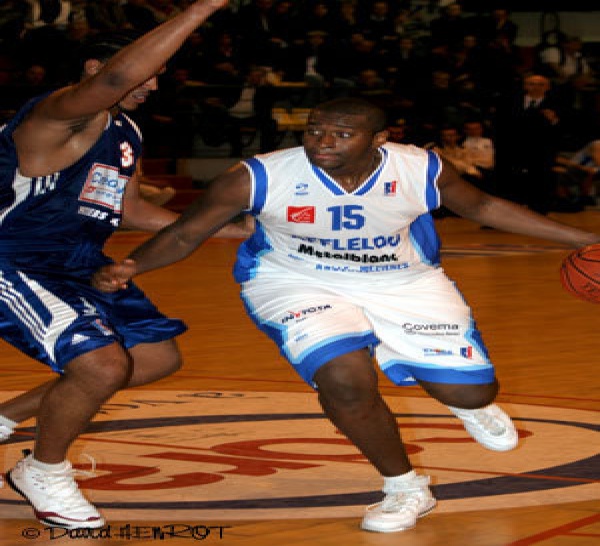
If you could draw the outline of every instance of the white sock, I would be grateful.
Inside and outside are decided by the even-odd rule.
[[[15,428],[18,424],[18,422],[16,422],[0,414],[0,425],[3,425],[11,429],[11,430]]]
[[[417,477],[416,471],[412,470],[402,475],[391,477],[384,477],[384,484],[383,491],[391,491],[396,490],[400,488],[405,484],[410,482]]]
[[[29,463],[36,468],[42,470],[46,472],[58,472],[63,471],[70,467],[70,463],[66,460],[59,463],[45,463],[35,459],[32,454],[29,458]]]

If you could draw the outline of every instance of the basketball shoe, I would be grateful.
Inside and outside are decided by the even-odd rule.
[[[483,446],[488,449],[496,451],[506,451],[514,449],[518,443],[518,434],[510,417],[500,408],[496,404],[492,404],[485,407],[471,410],[447,406],[451,412],[462,421],[465,428],[474,439]]]
[[[14,431],[15,430],[10,427],[2,424],[0,424],[0,442],[2,442],[6,440],[12,435]]]
[[[69,462],[65,461],[61,469],[54,471],[47,471],[37,468],[32,461],[32,455],[29,454],[18,462],[15,467],[6,474],[6,481],[13,489],[30,503],[38,520],[49,526],[68,529],[89,528],[100,528],[105,524],[104,520],[95,507],[83,497],[74,478],[75,471]]]
[[[383,491],[386,495],[382,502],[371,505],[366,508],[366,513],[361,523],[361,529],[377,532],[399,532],[414,527],[418,518],[424,516],[435,508],[436,502],[429,488],[429,476],[417,476],[410,481],[391,487],[384,487]]]

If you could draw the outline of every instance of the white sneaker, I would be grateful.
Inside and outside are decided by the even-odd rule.
[[[382,502],[371,505],[366,508],[366,513],[361,523],[361,529],[377,532],[396,532],[405,530],[415,526],[417,518],[421,517],[432,511],[436,505],[436,501],[429,488],[429,476],[418,476],[413,480],[402,485],[402,489],[397,488],[389,490],[384,488],[385,497]]]
[[[15,467],[6,474],[7,483],[30,503],[38,520],[46,525],[68,529],[89,528],[100,528],[105,524],[104,520],[95,507],[83,497],[73,476],[74,472],[69,461],[65,462],[65,468],[60,471],[48,472],[37,468],[31,464],[32,454],[17,462]]]
[[[471,410],[447,406],[453,414],[463,421],[463,424],[468,433],[479,443],[488,449],[496,451],[506,451],[514,449],[518,443],[518,434],[510,417],[500,408],[495,403],[482,408]]]
[[[5,424],[0,424],[0,442],[2,442],[6,440],[13,434],[14,430],[8,426],[4,425]],[[0,476],[0,488],[2,488],[4,484],[4,482],[2,476]]]
[[[0,424],[0,442],[7,440],[14,432],[14,429],[2,424]]]

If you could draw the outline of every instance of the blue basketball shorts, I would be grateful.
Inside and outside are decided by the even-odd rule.
[[[181,320],[165,318],[139,288],[132,284],[126,289],[113,294],[100,293],[89,285],[87,280],[35,273],[26,273],[17,269],[0,269],[0,337],[27,355],[50,366],[54,371],[62,373],[68,362],[83,354],[116,342],[127,349],[141,343],[153,343],[170,339],[184,332],[187,328]]]
[[[441,269],[436,269],[414,281],[405,283],[367,284],[360,283],[328,284],[292,275],[285,276],[260,275],[242,285],[241,296],[249,315],[258,327],[276,343],[281,353],[307,383],[314,387],[313,377],[317,370],[332,359],[356,350],[369,348],[386,376],[397,385],[413,385],[419,380],[437,383],[484,384],[494,382],[495,374],[488,353],[468,306],[457,288]]]

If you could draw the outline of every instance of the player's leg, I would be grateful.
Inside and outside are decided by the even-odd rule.
[[[461,419],[466,429],[480,444],[489,449],[501,451],[513,449],[517,444],[517,433],[509,417],[497,406],[492,403],[499,391],[493,366],[482,338],[471,315],[470,309],[452,282],[440,272],[411,284],[409,291],[402,287],[387,289],[385,306],[365,302],[368,307],[367,313],[381,342],[376,349],[377,358],[383,370],[392,381],[399,385],[419,384],[432,396],[446,405],[452,413]]]
[[[365,456],[384,478],[384,500],[368,507],[361,524],[362,529],[379,532],[398,532],[414,526],[417,519],[431,511],[435,506],[436,502],[429,489],[429,479],[425,476],[418,476],[413,470],[405,450],[395,418],[379,392],[377,377],[367,349],[342,355],[321,366],[314,375],[314,379],[322,408],[329,419]]]
[[[415,525],[417,518],[433,509],[435,501],[428,487],[429,479],[425,476],[417,476],[412,469],[404,449],[395,419],[378,391],[377,378],[367,347],[377,343],[371,324],[360,308],[330,286],[303,286],[301,282],[283,282],[274,278],[272,282],[248,283],[243,291],[243,297],[251,317],[263,331],[269,335],[302,378],[317,390],[320,402],[327,416],[358,448],[383,476],[385,500],[369,507],[361,525],[364,529],[382,532],[401,531]]]
[[[39,520],[49,525],[68,528],[101,527],[105,522],[96,509],[83,497],[73,477],[73,470],[67,459],[67,452],[71,444],[84,429],[106,400],[127,383],[131,373],[131,358],[116,342],[80,355],[65,366],[63,375],[47,389],[40,403],[37,418],[37,434],[34,451],[19,462],[7,475],[8,483],[31,504]]]
[[[135,387],[155,382],[174,373],[179,370],[182,364],[182,358],[177,343],[173,338],[154,343],[141,343],[129,349],[129,353],[133,361],[132,374],[125,388]]]
[[[369,352],[365,349],[338,356],[318,369],[314,376],[314,381],[317,386],[319,401],[326,415],[338,429],[350,439],[383,476],[395,476],[409,472],[412,468],[403,446],[396,420],[379,392],[377,376]]]
[[[142,343],[129,349],[129,353],[133,361],[132,374],[124,388],[135,387],[156,381],[177,371],[181,365],[181,356],[176,342],[172,339],[154,343]],[[59,379],[53,379],[0,404],[0,441],[8,439],[13,432],[16,425],[20,422],[36,416],[41,402],[43,398]]]
[[[488,449],[496,451],[510,451],[518,446],[518,433],[511,419],[500,407],[493,403],[498,391],[498,384],[496,380],[492,383],[476,384],[458,384],[436,383],[429,381],[417,380],[426,392],[448,407],[451,412],[462,421],[467,431],[479,444]]]

